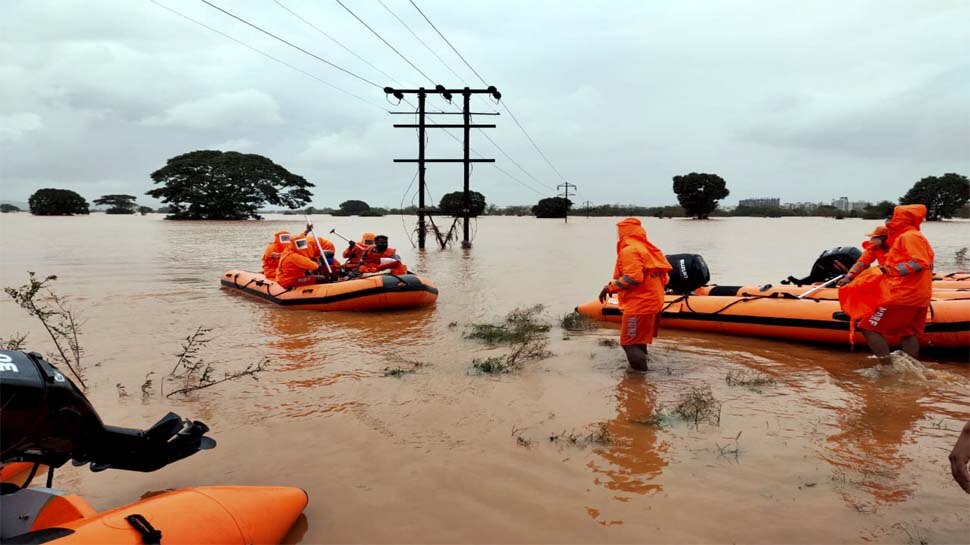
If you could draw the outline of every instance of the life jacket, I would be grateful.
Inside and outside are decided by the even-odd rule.
[[[399,275],[407,273],[407,268],[404,264],[394,248],[389,247],[382,252],[378,251],[375,247],[370,247],[363,253],[359,270],[362,273],[369,273],[378,272],[384,270],[390,270],[391,274]]]
[[[634,315],[659,313],[663,307],[665,287],[669,279],[668,274],[672,269],[663,252],[649,241],[640,221],[634,218],[627,218],[617,223],[618,235],[617,254],[613,275],[614,280],[608,285],[607,290],[618,295],[620,308],[626,314]]]
[[[363,233],[360,241],[355,243],[353,247],[349,247],[343,251],[342,255],[346,260],[343,266],[347,269],[356,269],[360,264],[361,259],[364,253],[369,248],[373,246],[373,241],[376,235],[372,233]],[[368,240],[372,242],[369,245],[367,242]]]
[[[274,234],[274,239],[265,247],[262,259],[262,269],[265,278],[269,280],[275,279],[280,258],[289,244],[291,236],[288,231],[279,231]]]

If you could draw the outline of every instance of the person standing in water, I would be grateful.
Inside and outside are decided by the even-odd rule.
[[[661,250],[649,242],[640,221],[634,218],[627,218],[617,223],[618,232],[617,255],[612,280],[600,291],[599,300],[604,303],[609,294],[617,294],[620,308],[623,314],[621,324],[620,343],[626,354],[631,368],[638,371],[648,371],[648,356],[647,345],[651,344],[658,331],[660,315],[664,301],[665,287],[668,281],[668,273],[672,268]]]
[[[861,273],[870,267],[875,262],[883,266],[889,247],[887,244],[888,234],[886,226],[878,226],[865,236],[871,237],[862,244],[864,250],[861,256],[847,273],[835,284],[839,287],[846,285]]]

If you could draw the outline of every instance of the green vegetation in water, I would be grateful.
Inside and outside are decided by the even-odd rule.
[[[610,431],[606,422],[599,422],[589,426],[583,430],[573,430],[552,434],[548,438],[550,443],[563,444],[572,446],[585,447],[593,445],[610,445],[615,441]]]
[[[502,374],[510,372],[512,368],[507,364],[507,356],[494,356],[482,359],[474,359],[472,367],[480,373],[489,374]]]
[[[755,371],[741,370],[732,370],[727,373],[725,377],[726,383],[730,386],[743,386],[750,387],[767,386],[776,384],[776,380],[769,375]]]
[[[615,348],[619,346],[619,342],[614,339],[610,338],[603,338],[598,340],[597,344],[604,347],[611,348]]]
[[[490,345],[524,343],[531,341],[539,337],[544,337],[550,329],[549,325],[539,321],[539,315],[544,309],[543,305],[535,305],[531,307],[517,308],[507,314],[503,322],[496,324],[470,324],[471,330],[465,334],[465,338],[481,340]]]
[[[390,367],[385,367],[383,371],[383,376],[388,377],[399,377],[410,374],[416,373],[418,369],[424,367],[425,363],[417,361],[403,360],[403,364],[398,366]]]
[[[635,424],[660,428],[666,427],[671,424],[671,416],[663,406],[657,406],[654,410],[651,415],[643,418],[630,419],[629,421]]]
[[[719,427],[721,414],[721,402],[715,398],[709,386],[705,385],[704,387],[692,387],[686,392],[681,395],[673,413],[698,427],[701,422],[707,422]]]
[[[20,351],[24,350],[26,341],[28,334],[22,334],[18,332],[7,338],[0,338],[0,349],[9,350]]]
[[[561,328],[568,331],[588,331],[594,329],[594,325],[586,316],[575,311],[571,311],[563,316],[560,323]]]

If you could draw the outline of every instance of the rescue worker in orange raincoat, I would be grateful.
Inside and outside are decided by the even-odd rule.
[[[330,274],[331,281],[338,282],[341,265],[335,258],[335,247],[332,241],[322,237],[318,237],[320,244],[319,249],[316,242],[317,238],[312,234],[307,236],[310,254],[310,258],[316,260],[320,263],[320,274]],[[322,258],[326,258],[327,264],[323,264]],[[324,255],[319,254],[322,248]]]
[[[363,255],[368,249],[374,245],[375,234],[371,233],[363,233],[359,242],[349,241],[348,248],[343,251],[342,255],[345,259],[344,266],[344,271],[349,274],[355,272],[359,266]]]
[[[388,237],[385,235],[379,235],[374,238],[374,246],[366,250],[362,255],[359,270],[362,273],[370,273],[388,270],[393,274],[400,275],[407,273],[407,268],[404,264],[394,248],[388,247]]]
[[[672,268],[661,250],[649,242],[640,221],[634,218],[627,218],[617,223],[618,232],[617,255],[612,281],[599,293],[599,300],[603,303],[611,292],[617,294],[622,315],[620,343],[626,353],[630,366],[635,370],[648,371],[648,357],[647,346],[657,334],[661,311],[664,301],[665,287],[668,281],[668,273]]]
[[[919,228],[928,213],[924,204],[895,206],[892,218],[887,221],[889,251],[879,269],[884,277],[880,281],[885,284],[885,296],[879,301],[872,301],[875,310],[861,318],[858,327],[863,333],[873,353],[882,360],[888,359],[890,352],[886,336],[899,337],[903,351],[917,359],[919,355],[919,344],[918,335],[923,332],[932,294],[932,284],[934,253],[930,244]],[[844,289],[852,288],[851,284]]]
[[[320,262],[311,258],[312,252],[310,248],[309,238],[305,236],[292,237],[289,247],[284,252],[279,261],[279,265],[276,274],[276,282],[281,286],[288,289],[298,286],[330,282],[330,277],[316,274],[321,266]]]
[[[274,280],[276,277],[276,271],[282,254],[289,245],[291,234],[286,230],[275,232],[273,241],[266,245],[262,258],[262,269],[264,277],[268,280]]]
[[[864,250],[861,256],[845,275],[835,284],[839,287],[846,285],[871,266],[876,261],[880,266],[884,264],[886,255],[889,249],[887,243],[888,235],[886,226],[877,226],[874,230],[866,235],[870,239],[862,244]]]

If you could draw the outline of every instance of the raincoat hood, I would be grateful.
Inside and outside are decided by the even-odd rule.
[[[372,243],[376,236],[374,233],[363,233],[361,237],[360,244],[364,245],[368,245],[366,241],[370,240]]]
[[[893,216],[887,223],[888,232],[891,237],[895,237],[904,232],[909,230],[918,229],[921,223],[925,220],[927,213],[926,206],[921,204],[915,204],[911,205],[901,205],[894,208]]]
[[[289,249],[291,251],[309,257],[313,255],[311,248],[312,240],[307,236],[299,236],[295,237],[292,237],[290,242]]]
[[[289,244],[289,239],[292,239],[291,234],[287,231],[279,231],[274,234],[274,239],[275,249],[278,253],[284,251]],[[282,240],[284,238],[287,240]],[[283,237],[284,234],[286,237]]]
[[[635,218],[627,218],[617,223],[618,234],[617,253],[621,251],[627,246],[631,244],[639,243],[644,246],[647,251],[647,261],[644,265],[648,268],[671,270],[672,268],[661,250],[649,242],[645,231],[640,221]]]

